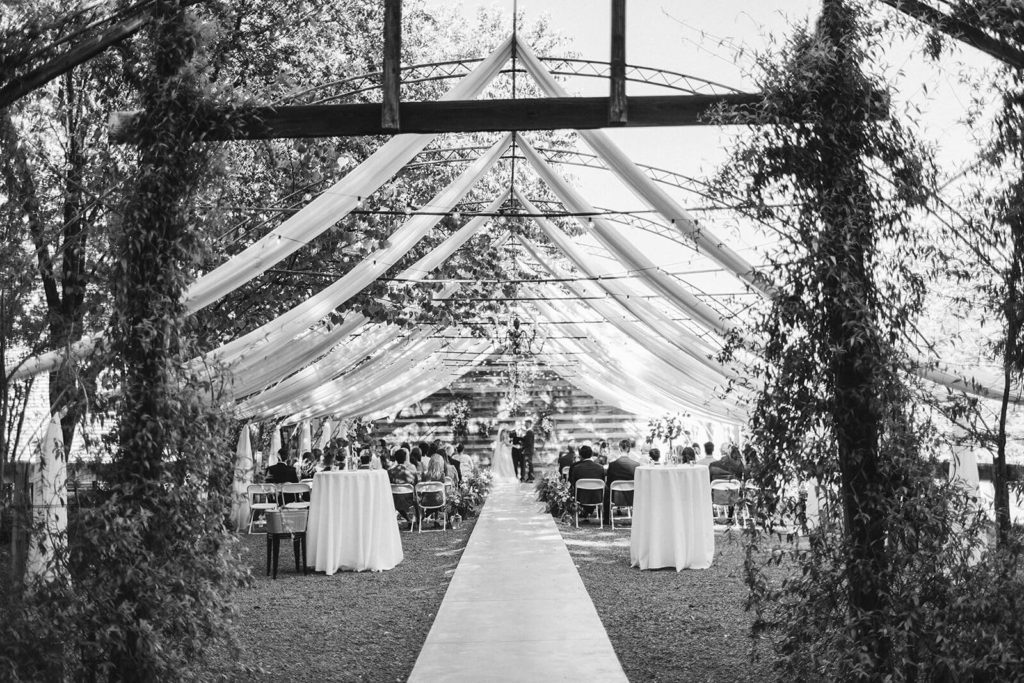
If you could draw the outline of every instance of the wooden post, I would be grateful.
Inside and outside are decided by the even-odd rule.
[[[381,125],[384,130],[396,131],[400,130],[400,119],[399,115],[401,78],[400,74],[401,52],[401,0],[385,0],[383,72],[382,90],[383,96],[381,115]]]
[[[625,42],[626,0],[612,0],[611,15],[610,89],[610,99],[608,124],[621,125],[628,122],[628,105],[626,96],[625,77]]]

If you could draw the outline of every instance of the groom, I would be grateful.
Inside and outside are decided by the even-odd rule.
[[[526,432],[521,438],[521,455],[522,461],[520,465],[520,477],[522,482],[534,482],[534,476],[533,460],[534,452],[534,433],[532,429],[533,424],[532,420],[526,420],[525,424]]]
[[[522,469],[523,439],[518,428],[511,432],[511,456],[516,478],[522,480],[523,478]]]

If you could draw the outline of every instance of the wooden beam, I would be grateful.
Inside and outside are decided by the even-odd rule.
[[[981,29],[945,13],[919,0],[880,0],[884,3],[905,14],[934,27],[940,31],[985,53],[1004,63],[1019,69],[1024,69],[1024,53],[1007,42],[998,39],[986,33]]]
[[[609,124],[616,125],[626,125],[628,118],[628,106],[626,94],[625,65],[626,67],[625,51],[626,0],[612,0],[611,17],[610,79],[610,97],[608,119]]]
[[[401,104],[402,133],[490,132],[522,130],[594,129],[607,127],[610,98],[598,97],[405,102]],[[381,126],[380,104],[361,104],[260,107],[247,111],[241,123],[209,130],[206,136],[207,140],[227,140],[382,135],[390,133]],[[761,94],[638,96],[630,99],[630,114],[627,127],[708,125],[706,117],[710,109],[718,105],[753,105],[762,101]],[[134,130],[137,113],[115,112],[109,119],[109,137],[114,142],[132,142],[136,136]]]
[[[385,131],[396,132],[400,129],[400,88],[401,34],[402,0],[385,0],[384,28],[383,77],[382,89],[383,97],[381,112],[381,126]]]

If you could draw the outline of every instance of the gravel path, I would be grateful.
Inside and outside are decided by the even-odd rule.
[[[766,662],[751,662],[751,641],[748,633],[753,616],[743,608],[747,590],[743,582],[743,550],[739,538],[716,531],[716,557],[713,566],[706,570],[674,570],[642,571],[629,566],[629,529],[602,530],[595,524],[576,529],[570,524],[559,524],[559,528],[629,679],[637,683],[664,681],[759,681],[768,679]]]
[[[237,602],[242,628],[242,662],[262,669],[266,672],[253,680],[278,681],[405,681],[410,673],[474,525],[471,519],[455,531],[401,532],[405,560],[390,572],[295,575],[291,543],[282,543],[277,581],[265,575],[265,539],[262,535],[242,536],[244,558],[255,578],[253,587],[239,591]]]

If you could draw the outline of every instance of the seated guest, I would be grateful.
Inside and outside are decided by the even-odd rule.
[[[680,462],[685,464],[695,462],[696,458],[695,451],[690,447],[685,447],[681,449]]]
[[[422,453],[419,447],[413,447],[409,453],[409,465],[414,468],[417,474],[423,474],[426,470],[426,464],[422,458]]]
[[[713,462],[709,465],[711,480],[722,479],[743,479],[744,467],[739,447],[733,446],[727,455]]]
[[[609,464],[607,472],[607,479],[604,510],[605,517],[609,519],[610,507],[610,487],[612,482],[617,481],[632,481],[635,477],[635,470],[640,464],[632,458],[628,457],[621,457]]]
[[[446,477],[450,478],[457,486],[461,481],[461,473],[456,462],[453,460],[454,452],[454,446],[449,444],[443,447],[442,456],[444,460],[445,464]]]
[[[575,495],[575,485],[578,480],[583,479],[599,479],[603,481],[605,478],[605,471],[603,467],[592,459],[593,453],[591,446],[584,445],[579,448],[579,460],[569,468],[569,480],[570,484],[573,488],[573,495]],[[586,517],[590,515],[596,506],[590,505],[582,506],[581,516]]]
[[[298,477],[294,463],[294,459],[288,457],[287,460],[282,460],[266,469],[266,483],[298,483]],[[281,448],[280,455],[287,456],[287,451]]]
[[[324,455],[323,462],[323,467],[322,471],[332,471],[334,468],[335,458],[336,456],[334,447],[328,447]]]
[[[660,449],[656,447],[651,447],[648,453],[648,458],[651,464],[660,464]]]
[[[606,440],[601,440],[598,445],[598,450],[595,459],[597,462],[603,466],[607,465],[609,461],[609,447]]]
[[[715,461],[714,454],[715,447],[713,442],[709,441],[704,444],[704,456],[696,460],[696,464],[705,465],[709,465]]]
[[[405,484],[414,485],[417,481],[417,474],[414,468],[410,467],[407,462],[407,454],[405,450],[400,448],[394,454],[395,466],[389,472],[389,477],[392,484]]]
[[[565,477],[567,476],[566,472],[576,461],[577,455],[575,447],[570,444],[564,453],[559,456],[558,461],[558,471],[560,476]]]
[[[446,467],[443,456],[436,453],[430,457],[425,473],[420,478],[420,483],[425,482],[444,482],[446,475]],[[428,506],[437,505],[441,503],[443,494],[439,492],[424,492],[419,502]],[[436,516],[439,510],[431,510],[430,516]],[[423,514],[422,509],[418,513]]]
[[[456,457],[456,447],[450,444],[444,447],[444,453],[447,464],[453,469],[456,475],[453,479],[454,482],[460,482],[462,478],[461,463]]]

